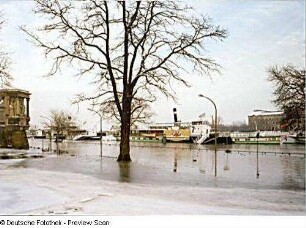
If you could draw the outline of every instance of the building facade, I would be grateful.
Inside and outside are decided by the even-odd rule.
[[[30,94],[28,91],[17,89],[1,89],[0,92],[0,147],[9,148],[24,149],[28,149],[29,147],[25,131],[29,129],[29,120],[30,122],[29,107]]]
[[[248,115],[248,123],[250,130],[257,131],[257,130],[264,131],[280,131],[281,129],[281,123],[283,119],[285,116],[284,112],[280,111],[276,111],[258,110],[254,110],[254,112]]]

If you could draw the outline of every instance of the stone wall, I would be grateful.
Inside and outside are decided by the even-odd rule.
[[[7,146],[7,142],[6,138],[5,129],[0,127],[0,148],[6,148]]]
[[[5,148],[24,149],[29,149],[28,139],[27,138],[25,130],[14,129],[0,128],[0,148]]]

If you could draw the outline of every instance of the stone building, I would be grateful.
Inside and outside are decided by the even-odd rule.
[[[254,112],[249,115],[248,116],[248,123],[250,130],[257,131],[257,130],[264,131],[280,131],[281,129],[281,124],[282,120],[285,116],[284,112],[280,111],[276,111],[258,110],[254,110]]]
[[[28,149],[29,147],[25,131],[29,129],[29,123],[30,119],[29,112],[29,106],[30,94],[28,91],[17,89],[0,89],[0,148],[9,148],[24,149]]]

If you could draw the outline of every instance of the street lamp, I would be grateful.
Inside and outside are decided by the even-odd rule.
[[[212,102],[213,106],[214,104],[215,112],[215,125],[214,123],[215,129],[215,137],[214,142],[215,158],[215,176],[217,176],[217,109],[216,105],[213,100],[208,97],[205,96],[201,94],[199,94],[199,97],[201,97],[205,98],[211,102]]]
[[[45,116],[41,116],[39,117],[47,119],[50,123],[49,128],[50,128],[49,133],[50,148],[51,153],[52,151],[52,123],[51,119]],[[48,124],[47,125],[48,127]]]
[[[92,111],[99,115],[100,119],[100,130],[101,134],[100,143],[100,156],[102,160],[102,115],[98,112],[93,109],[88,108],[89,111]]]
[[[258,140],[260,136],[259,130],[256,134],[257,144],[257,151],[256,156],[257,166],[256,177],[259,178],[259,165],[258,150]]]

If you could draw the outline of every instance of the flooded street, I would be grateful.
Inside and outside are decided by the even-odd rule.
[[[184,213],[196,214],[200,213],[249,214],[275,214],[275,212],[286,214],[305,213],[305,147],[300,145],[259,145],[257,158],[257,145],[219,145],[217,155],[217,170],[215,170],[215,155],[213,145],[202,145],[169,143],[165,144],[159,143],[131,143],[131,155],[133,162],[129,164],[119,164],[115,161],[119,151],[118,142],[103,142],[103,159],[99,158],[100,148],[99,141],[76,142],[66,141],[58,144],[62,154],[42,152],[41,147],[45,149],[50,146],[47,140],[30,139],[31,148],[28,153],[44,154],[44,158],[25,159],[11,163],[0,159],[0,171],[9,170],[19,170],[23,172],[29,169],[32,173],[49,172],[54,172],[65,175],[80,175],[84,178],[83,189],[88,184],[85,178],[103,182],[103,187],[109,186],[111,192],[121,194],[126,191],[132,195],[141,196],[147,199],[155,198],[177,202],[198,204],[212,207],[227,207],[226,212],[219,210],[212,212],[203,209],[195,210],[194,208]],[[68,188],[80,188],[74,184],[70,184]],[[141,212],[147,214],[155,213],[149,210]],[[57,148],[53,142],[52,149]],[[184,208],[180,213],[188,209]],[[255,210],[250,213],[249,209]],[[142,206],[146,208],[151,205]]]
[[[257,172],[256,145],[230,145],[228,146],[220,145],[217,154],[217,178],[215,178],[215,154],[213,149],[213,145],[201,145],[170,143],[166,144],[158,143],[131,143],[131,155],[133,163],[126,165],[119,165],[115,160],[119,152],[119,145],[115,142],[103,143],[103,157],[102,164],[99,157],[100,149],[99,141],[83,142],[71,142],[67,141],[59,145],[61,149],[69,153],[45,158],[41,161],[37,160],[26,160],[21,165],[26,167],[60,171],[81,173],[91,175],[97,178],[135,183],[173,184],[228,187],[237,187],[267,189],[280,189],[305,190],[305,161],[304,146],[296,145],[259,145],[258,162],[259,176],[257,177]],[[32,141],[34,147],[42,146],[40,140]],[[232,153],[226,153],[225,149],[230,149]],[[48,142],[46,140],[43,145],[48,146]]]

